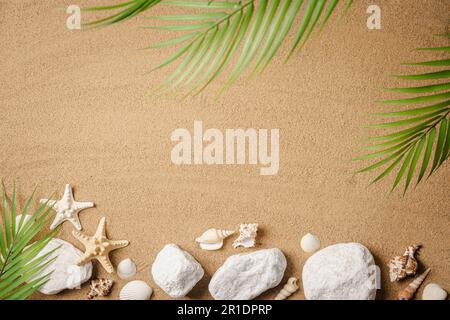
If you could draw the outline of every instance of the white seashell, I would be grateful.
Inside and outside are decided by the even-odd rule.
[[[241,224],[239,230],[240,234],[238,238],[233,242],[233,246],[234,248],[243,247],[247,248],[254,247],[255,245],[256,236],[257,236],[258,225],[259,224],[256,223],[252,224]]]
[[[199,245],[201,249],[211,251],[218,250],[222,248],[223,246],[223,241],[216,243],[200,243]]]
[[[137,280],[129,282],[121,289],[119,296],[120,300],[149,300],[153,292],[152,288],[149,287],[148,284],[143,281]]]
[[[442,287],[435,283],[430,283],[424,288],[422,296],[422,300],[446,300],[448,295],[447,293]]]
[[[302,237],[300,245],[301,245],[302,250],[308,253],[312,253],[320,249],[321,246],[320,239],[316,236],[310,233],[309,233]]]
[[[118,276],[122,279],[127,279],[132,277],[136,275],[137,269],[136,264],[130,259],[128,258],[123,260],[118,264],[117,271]]]
[[[223,240],[234,233],[234,231],[224,230],[220,230],[212,228],[204,232],[200,237],[196,238],[196,242],[201,243],[210,243],[208,244],[224,242],[223,241]]]
[[[299,289],[298,283],[298,279],[294,278],[296,277],[290,277],[287,282],[283,288],[275,298],[275,300],[285,300]]]

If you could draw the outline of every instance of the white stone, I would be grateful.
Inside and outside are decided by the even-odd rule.
[[[302,250],[308,253],[312,253],[320,249],[321,243],[320,244],[320,239],[316,236],[310,233],[309,233],[302,237],[301,242],[301,246]]]
[[[372,255],[368,249],[362,245],[357,243],[348,243],[344,244],[338,244],[327,247],[317,252],[308,259],[303,268],[302,276],[304,293],[307,300],[371,300],[375,299],[377,286],[377,269]]]
[[[287,264],[284,254],[278,248],[267,249],[245,254],[238,254],[229,257],[213,276],[209,285],[209,290],[214,299],[219,300],[250,300],[258,296],[267,290],[276,287],[282,280]]]
[[[448,295],[447,293],[442,287],[435,283],[430,283],[424,288],[422,296],[422,300],[446,300]]]
[[[50,295],[56,294],[66,289],[74,289],[79,288],[82,284],[90,279],[92,275],[92,263],[88,263],[82,266],[78,266],[76,265],[83,253],[71,244],[63,240],[55,238],[50,241],[41,251],[37,256],[41,256],[60,246],[57,250],[48,257],[48,260],[56,256],[56,260],[51,263],[45,268],[44,268],[36,278],[38,278],[53,271],[50,280],[38,290],[43,294]]]
[[[168,244],[159,252],[154,263],[153,263],[151,272],[155,283],[165,291],[169,295],[173,298],[180,298],[186,296],[204,275],[204,271],[202,267],[191,255],[174,244]]]

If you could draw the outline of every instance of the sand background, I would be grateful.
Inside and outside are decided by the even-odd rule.
[[[196,299],[211,299],[207,287],[210,277],[229,255],[250,250],[232,248],[230,239],[222,250],[214,252],[200,251],[193,239],[210,227],[236,229],[240,223],[260,223],[258,248],[279,247],[286,255],[289,265],[284,277],[300,276],[302,267],[309,255],[302,252],[299,246],[300,237],[308,232],[318,234],[324,246],[342,242],[360,242],[371,250],[382,270],[382,287],[378,299],[393,299],[402,284],[389,284],[386,263],[393,255],[402,254],[405,246],[416,243],[424,245],[419,257],[422,267],[432,267],[428,281],[438,282],[450,292],[450,207],[449,203],[450,169],[448,162],[429,180],[404,196],[400,190],[389,195],[392,177],[369,188],[368,184],[373,175],[354,175],[360,164],[350,161],[364,144],[363,140],[376,131],[362,127],[374,120],[368,113],[393,108],[377,106],[373,101],[392,97],[379,89],[401,84],[387,75],[410,70],[400,66],[402,62],[426,60],[440,55],[435,53],[418,54],[412,48],[436,45],[448,45],[448,40],[431,36],[448,31],[449,0],[376,0],[383,12],[382,31],[369,31],[366,26],[366,8],[375,1],[357,0],[346,20],[335,24],[336,15],[320,37],[315,37],[302,52],[284,66],[283,60],[289,49],[286,45],[264,74],[249,82],[241,81],[216,102],[214,96],[224,79],[219,79],[201,96],[181,102],[173,95],[157,98],[149,94],[149,90],[161,82],[169,69],[149,75],[143,74],[169,54],[170,50],[140,51],[134,50],[167,38],[167,34],[137,28],[146,22],[142,17],[112,27],[89,31],[70,31],[65,27],[66,13],[58,8],[77,1],[49,0],[0,0],[0,54],[1,147],[0,172],[9,191],[15,178],[21,203],[38,183],[37,198],[43,198],[56,191],[60,198],[66,183],[72,183],[76,200],[95,202],[96,207],[79,213],[85,233],[93,234],[101,216],[107,216],[109,238],[131,240],[131,246],[111,254],[114,264],[127,257],[134,259],[140,268],[136,279],[146,280],[154,289],[154,299],[168,299],[167,295],[155,285],[150,275],[150,266],[160,249],[167,243],[176,243],[189,252],[204,266],[207,274],[188,297]],[[280,174],[270,177],[259,176],[259,168],[252,166],[174,166],[170,160],[170,133],[177,128],[192,129],[194,120],[202,120],[205,128],[280,128]],[[68,291],[54,296],[34,295],[38,299],[85,299],[88,288],[85,284],[80,291]],[[70,234],[73,225],[65,223],[60,237],[82,248]],[[117,279],[111,298],[116,298],[124,282]],[[168,7],[159,6],[150,13],[154,15],[171,12]],[[278,288],[265,293],[261,298],[273,299]],[[107,3],[107,1],[79,1],[79,5]],[[105,272],[96,265],[97,275],[104,276]],[[293,298],[305,298],[301,289]]]

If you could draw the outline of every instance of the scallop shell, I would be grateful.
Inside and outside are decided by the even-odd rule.
[[[137,280],[129,282],[121,289],[119,296],[120,300],[149,300],[153,292],[152,288],[149,287],[148,284],[143,281]]]
[[[214,244],[218,243],[223,242],[223,240],[234,233],[234,231],[224,230],[220,230],[212,228],[204,232],[200,237],[196,238],[195,242],[206,244]]]
[[[239,236],[233,243],[233,248],[243,247],[247,248],[254,247],[255,245],[256,236],[257,236],[258,225],[259,224],[256,223],[252,224],[241,224],[239,230],[240,235]]]
[[[416,245],[412,245],[407,247],[407,248],[402,256],[397,256],[390,260],[389,265],[388,263],[389,269],[390,281],[392,282],[402,280],[408,276],[412,276],[416,275],[418,267],[418,263],[415,257],[415,254],[420,247],[420,246]]]
[[[127,279],[132,277],[136,275],[137,269],[136,264],[130,259],[128,258],[123,260],[118,264],[117,271],[118,276],[122,279]]]
[[[430,271],[430,267],[422,274],[413,281],[406,287],[400,292],[398,296],[399,300],[412,300],[416,292],[427,276]]]
[[[283,288],[275,298],[275,300],[285,300],[299,289],[298,283],[298,279],[297,279],[293,277],[289,278],[287,282]]]
[[[422,300],[446,300],[448,295],[446,291],[439,285],[435,283],[430,283],[425,286],[425,287],[423,291],[422,298]]]
[[[320,239],[316,236],[310,233],[306,234],[302,238],[300,243],[302,250],[308,253],[312,253],[320,249],[321,246]]]

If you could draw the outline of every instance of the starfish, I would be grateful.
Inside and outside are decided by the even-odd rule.
[[[81,210],[93,207],[95,203],[89,202],[81,202],[75,201],[73,196],[72,187],[68,184],[66,184],[64,194],[61,200],[55,201],[57,200],[41,199],[39,203],[45,203],[56,211],[56,216],[53,222],[50,227],[51,230],[55,229],[55,228],[66,220],[71,222],[78,231],[82,229],[78,214]]]
[[[106,237],[106,219],[104,216],[100,221],[96,231],[93,236],[88,236],[78,231],[74,230],[72,232],[73,236],[82,243],[85,247],[85,252],[83,256],[79,259],[78,265],[84,264],[94,259],[98,260],[108,273],[114,273],[114,268],[109,258],[109,253],[114,250],[125,247],[130,243],[126,240],[111,240]]]

